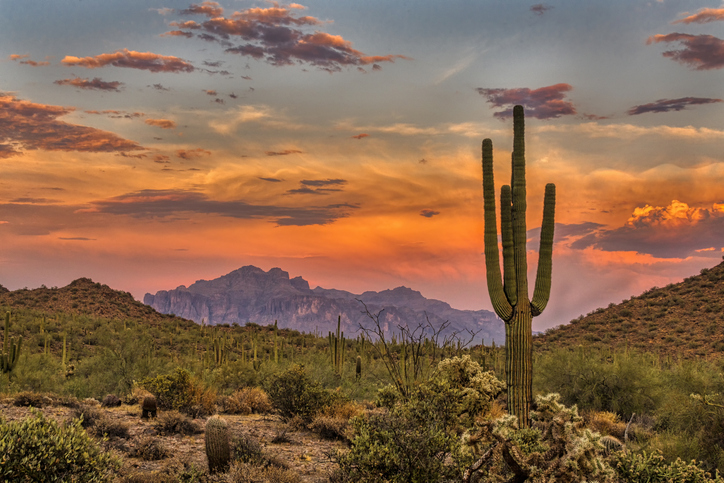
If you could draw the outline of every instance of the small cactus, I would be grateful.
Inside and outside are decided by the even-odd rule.
[[[356,378],[358,381],[361,377],[362,369],[362,363],[361,356],[358,355],[356,359]]]
[[[206,422],[205,437],[205,447],[210,473],[214,473],[225,470],[228,466],[231,458],[229,440],[229,431],[227,422],[218,415],[214,415]]]
[[[606,455],[623,450],[625,446],[621,441],[613,436],[607,435],[601,437],[599,441],[604,446]]]
[[[142,419],[155,418],[157,417],[157,404],[155,396],[145,396],[142,402]]]
[[[19,358],[22,342],[22,336],[19,336],[17,342],[15,342],[14,338],[10,341],[9,336],[10,312],[6,312],[5,316],[4,337],[2,352],[0,354],[0,374],[11,373],[15,367]]]

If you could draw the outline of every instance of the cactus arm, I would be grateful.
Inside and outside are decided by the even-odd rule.
[[[504,286],[505,294],[511,306],[515,306],[517,302],[516,281],[514,254],[514,247],[512,221],[512,209],[511,188],[507,184],[501,187],[501,194],[500,198],[501,204],[501,230],[503,251],[504,281]]]
[[[514,248],[515,253],[514,258],[516,273],[516,290],[518,294],[517,304],[524,299],[528,301],[527,260],[526,243],[527,239],[526,220],[526,211],[527,207],[526,196],[525,163],[524,122],[524,112],[522,106],[515,106],[513,111],[514,117],[514,149],[512,158],[512,217]]]
[[[543,217],[541,229],[538,268],[533,298],[531,302],[533,314],[535,316],[540,315],[545,308],[548,302],[550,294],[551,284],[552,259],[555,218],[555,184],[547,184],[545,190]]]
[[[496,314],[506,322],[512,315],[512,307],[505,295],[500,271],[496,215],[495,208],[495,191],[493,173],[493,162],[492,143],[491,139],[485,139],[482,144],[482,155],[484,206],[484,219],[485,227],[484,236],[486,271],[488,291]]]

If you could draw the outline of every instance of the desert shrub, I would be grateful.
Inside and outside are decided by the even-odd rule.
[[[687,463],[678,458],[670,464],[666,463],[663,456],[659,452],[643,453],[623,452],[617,458],[617,465],[616,470],[620,478],[624,481],[632,483],[689,483],[724,482],[718,475],[712,478],[711,474],[698,467],[695,460]]]
[[[323,438],[335,440],[346,440],[350,435],[348,430],[350,418],[363,414],[363,409],[356,403],[345,401],[341,401],[325,408],[317,414],[309,425],[309,429],[318,434]]]
[[[140,458],[147,461],[151,461],[160,460],[169,457],[169,452],[165,446],[158,440],[152,436],[146,435],[148,436],[142,436],[134,441],[133,445],[129,453],[131,456]]]
[[[159,432],[167,434],[174,434],[191,435],[203,432],[200,426],[193,421],[187,416],[177,411],[173,410],[161,413],[156,420],[155,427]]]
[[[81,427],[88,428],[94,425],[98,421],[104,417],[103,412],[96,407],[85,404],[81,404],[76,408],[72,411],[72,417],[81,420]]]
[[[226,483],[254,483],[262,481],[270,483],[301,483],[302,481],[299,475],[291,470],[273,466],[261,467],[243,462],[237,462],[232,464],[223,481]]]
[[[436,372],[426,381],[414,387],[405,399],[390,386],[382,390],[380,401],[384,406],[383,410],[353,418],[351,422],[354,435],[349,452],[337,454],[336,458],[340,466],[340,472],[334,477],[339,481],[379,482],[383,481],[416,482],[460,481],[464,471],[473,461],[473,455],[462,442],[461,435],[475,418],[483,416],[492,406],[492,400],[502,389],[503,383],[487,372],[483,372],[479,365],[465,357],[441,361]]]
[[[98,437],[113,437],[125,439],[130,438],[129,429],[129,424],[122,421],[118,421],[106,416],[105,416],[97,420],[94,425],[89,430]]]
[[[242,414],[247,415],[252,413],[258,413],[265,414],[271,412],[273,408],[269,397],[265,391],[260,388],[252,387],[245,387],[233,393],[231,396],[221,397],[217,402],[221,407],[223,412],[229,414]]]
[[[245,433],[232,437],[232,447],[235,460],[246,463],[257,465],[263,464],[263,453],[261,445],[256,438],[246,433]]]
[[[121,400],[116,395],[112,394],[107,394],[109,395],[105,396],[101,403],[102,408],[103,407],[117,407],[121,405]]]
[[[331,392],[322,388],[319,382],[310,380],[305,371],[304,366],[295,364],[282,373],[271,376],[267,384],[267,393],[274,407],[285,421],[297,416],[301,417],[308,424],[313,418],[320,410],[334,401],[338,396]]]
[[[614,413],[605,411],[587,411],[583,416],[587,426],[591,429],[600,433],[603,435],[611,435],[619,439],[623,439],[626,427],[626,423],[621,421],[618,415]]]
[[[181,368],[177,368],[173,374],[160,375],[153,378],[146,378],[139,384],[156,397],[158,408],[164,410],[177,410],[195,417],[213,413],[216,401],[215,391],[203,387],[200,382],[194,380],[189,372]]]
[[[30,391],[25,391],[19,393],[15,395],[13,402],[15,406],[26,407],[30,407],[41,408],[48,405],[52,404],[52,400],[48,397],[42,394]]]
[[[77,420],[62,425],[51,419],[47,419],[38,410],[31,410],[31,415],[22,420],[11,422],[0,421],[0,475],[4,481],[65,482],[100,482],[107,481],[108,473],[119,466],[118,460],[108,453],[104,453],[88,435]]]

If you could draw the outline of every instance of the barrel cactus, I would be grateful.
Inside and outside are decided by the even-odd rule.
[[[526,190],[525,169],[524,113],[522,105],[514,108],[514,143],[511,184],[503,186],[500,193],[502,245],[504,276],[500,272],[497,226],[495,208],[495,188],[493,174],[493,148],[491,139],[485,139],[482,144],[482,155],[485,229],[484,240],[488,291],[496,314],[505,322],[506,340],[506,379],[509,414],[516,416],[522,428],[529,426],[532,400],[532,317],[540,315],[548,303],[551,285],[552,251],[554,231],[555,185],[547,183],[545,190],[538,267],[533,298],[529,299],[527,272]]]
[[[142,402],[142,419],[148,419],[149,417],[156,418],[157,414],[157,402],[155,396],[145,396]]]
[[[216,414],[207,420],[205,432],[205,447],[210,473],[214,473],[228,469],[231,456],[229,440],[229,431],[227,422]]]

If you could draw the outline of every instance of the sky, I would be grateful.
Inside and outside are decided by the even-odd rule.
[[[0,0],[0,284],[9,289],[61,286],[84,276],[137,297],[219,276],[246,265],[282,269],[322,287],[359,292],[407,286],[461,309],[490,309],[483,252],[481,141],[493,139],[497,190],[510,179],[513,104],[523,104],[526,115],[527,209],[529,285],[534,285],[544,184],[557,184],[552,294],[545,312],[533,321],[534,330],[545,330],[601,307],[682,279],[721,262],[724,243],[724,3],[702,1],[634,0],[529,2],[498,0],[305,1],[301,4],[258,1],[58,0],[52,2]]]

